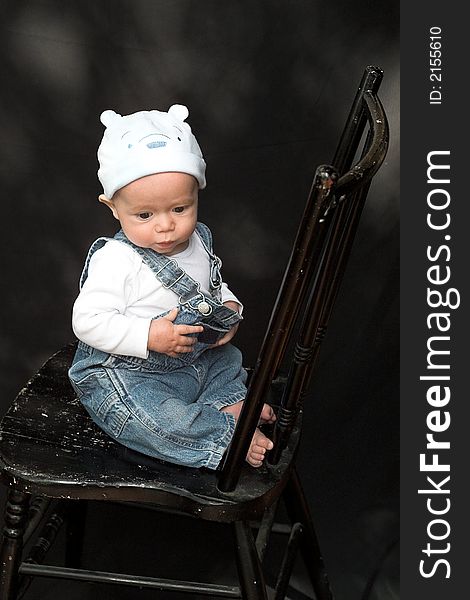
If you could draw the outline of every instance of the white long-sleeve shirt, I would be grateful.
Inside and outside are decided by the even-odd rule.
[[[133,356],[144,358],[148,356],[147,346],[149,329],[152,318],[179,305],[177,293],[163,287],[161,283],[139,255],[129,246],[116,240],[111,240],[93,254],[89,264],[88,275],[73,306],[72,325],[75,335],[86,344],[108,353]],[[209,258],[197,234],[193,232],[188,246],[184,251],[172,257],[187,274],[200,283],[203,292],[210,296],[209,288],[210,266]],[[237,302],[242,310],[242,304],[223,282],[221,291],[223,303],[230,300]]]

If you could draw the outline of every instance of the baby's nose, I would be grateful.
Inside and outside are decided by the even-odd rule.
[[[155,228],[157,232],[159,232],[168,231],[173,229],[173,221],[170,215],[161,215],[156,221]]]

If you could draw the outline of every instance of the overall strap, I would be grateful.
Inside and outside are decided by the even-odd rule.
[[[221,289],[222,281],[221,272],[222,260],[213,253],[212,236],[210,229],[204,223],[198,222],[196,226],[196,232],[199,236],[205,249],[209,255],[210,259],[210,293],[220,300],[221,296]]]
[[[89,264],[92,256],[95,252],[101,248],[109,241],[113,239],[108,237],[101,237],[94,241],[89,250],[86,258],[84,267],[80,278],[79,285],[80,289],[82,288],[84,283],[87,278],[88,274]]]
[[[121,229],[114,237],[114,239],[124,243],[133,248],[139,255],[145,264],[149,267],[165,288],[170,289],[178,295],[180,304],[188,304],[197,309],[204,315],[207,308],[207,313],[212,312],[212,308],[207,304],[205,295],[200,291],[200,284],[187,274],[185,270],[180,267],[175,259],[166,256],[156,252],[151,249],[139,247],[131,242],[125,235]]]
[[[80,279],[80,289],[87,278],[90,260],[94,253],[105,245],[108,241],[116,240],[128,245],[140,255],[142,259],[157,277],[165,288],[171,289],[178,295],[180,304],[186,305],[197,311],[204,317],[212,314],[224,322],[226,326],[231,326],[243,318],[238,314],[221,304],[217,293],[220,289],[220,285],[214,288],[214,298],[206,297],[200,290],[200,284],[188,275],[184,270],[180,268],[176,260],[149,249],[142,248],[132,243],[125,235],[121,229],[113,238],[105,237],[98,238],[90,247]],[[220,262],[211,251],[211,243],[210,230],[205,226],[196,229],[211,259],[211,265],[214,258]]]

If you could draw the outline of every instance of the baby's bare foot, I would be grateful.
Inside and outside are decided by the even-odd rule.
[[[276,416],[271,406],[267,404],[264,404],[260,417],[260,424],[272,423],[276,420]],[[238,420],[244,401],[241,401],[236,403],[222,408],[220,412],[226,412],[233,415],[237,421]]]
[[[260,467],[265,457],[266,450],[271,450],[273,447],[273,442],[268,438],[257,428],[253,436],[246,458],[247,462],[252,466],[256,468]]]
[[[256,427],[246,458],[247,462],[254,467],[260,467],[265,457],[265,451],[273,449],[273,442],[267,437]],[[273,423],[276,419],[275,413],[270,405],[264,403],[259,423]],[[231,414],[238,420],[243,404],[243,400],[234,404],[222,408],[220,412],[225,412]]]

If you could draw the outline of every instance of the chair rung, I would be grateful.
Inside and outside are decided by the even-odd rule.
[[[289,524],[279,523],[273,523],[273,524],[270,531],[272,533],[284,535],[289,535],[291,532],[292,528]],[[260,523],[258,522],[250,521],[250,527],[254,528],[255,529],[259,529],[260,525]]]
[[[69,568],[50,565],[39,565],[22,563],[19,569],[20,575],[39,576],[82,581],[134,586],[170,591],[196,593],[231,598],[241,598],[240,588],[233,586],[228,586],[195,582],[137,576],[125,574]]]

